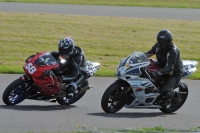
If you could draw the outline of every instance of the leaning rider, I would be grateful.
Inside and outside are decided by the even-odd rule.
[[[75,46],[73,39],[70,37],[65,38],[61,39],[58,45],[58,52],[53,51],[52,53],[51,51],[52,56],[54,56],[57,60],[60,56],[61,57],[67,61],[63,64],[64,63],[59,63],[60,65],[60,69],[63,73],[63,80],[67,80],[72,81],[66,87],[66,92],[68,93],[77,94],[78,92],[77,87],[78,89],[79,84],[83,82],[85,79],[89,78],[88,66],[87,63],[83,50],[79,47]]]

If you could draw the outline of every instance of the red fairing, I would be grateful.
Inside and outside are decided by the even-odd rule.
[[[146,68],[151,71],[156,71],[162,68],[157,62],[152,59],[150,59],[150,65]]]
[[[49,52],[42,52],[44,53],[39,53],[37,54],[33,57],[29,59],[23,67],[25,73],[32,77],[36,85],[40,91],[41,92],[46,95],[52,95],[56,93],[56,92],[60,90],[60,85],[59,85],[57,77],[53,77],[49,75],[44,76],[44,78],[43,79],[39,78],[44,74],[44,71],[47,71],[52,69],[55,68],[59,67],[59,63],[58,65],[55,61],[57,61],[51,56]]]

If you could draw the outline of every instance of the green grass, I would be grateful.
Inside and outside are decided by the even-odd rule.
[[[185,133],[183,132],[192,133],[199,132],[199,128],[198,127],[194,127],[189,129],[168,129],[161,126],[155,126],[157,127],[150,128],[142,127],[126,129],[115,130],[109,129],[95,129],[94,131],[90,129],[88,131],[87,127],[84,127],[80,130],[69,132],[60,132],[62,131],[54,132],[41,132],[44,133],[157,133],[155,132],[160,133],[162,132],[167,133]],[[27,132],[30,133],[35,133],[33,132]]]
[[[131,129],[126,129],[118,130],[118,132],[122,132],[133,133],[148,133],[163,132],[167,133],[171,132],[169,133],[175,132],[173,133],[180,132],[178,133],[183,132],[189,132],[187,133],[191,132],[190,133],[194,132],[198,132],[199,130],[200,129],[196,127],[188,129],[168,129],[161,126],[155,126],[157,127],[150,128],[142,127]]]
[[[0,2],[23,2],[40,3],[48,3],[65,4],[80,4],[97,5],[109,5],[126,6],[143,6],[158,7],[162,7],[179,8],[200,8],[200,0],[166,0],[168,1],[162,0],[0,0]]]
[[[189,21],[173,20],[151,19],[126,18],[118,17],[99,17],[75,15],[60,15],[42,14],[20,13],[8,13],[0,12],[0,37],[1,35],[0,44],[0,73],[23,73],[22,67],[24,64],[24,60],[29,56],[38,52],[45,51],[50,51],[57,50],[58,41],[64,37],[71,36],[74,40],[76,45],[81,47],[85,52],[87,60],[100,62],[101,66],[95,76],[114,76],[115,71],[118,64],[121,59],[127,56],[134,51],[142,51],[144,52],[150,49],[156,41],[157,32],[162,29],[169,29],[173,34],[175,44],[180,48],[182,59],[186,59],[200,61],[199,50],[200,52],[200,21]],[[197,71],[189,78],[194,79],[200,79],[200,64]]]

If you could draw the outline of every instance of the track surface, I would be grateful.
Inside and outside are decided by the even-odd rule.
[[[165,114],[161,112],[157,109],[125,109],[125,108],[114,114],[107,114],[102,111],[100,104],[101,98],[105,90],[116,78],[98,77],[91,77],[89,81],[93,88],[87,91],[84,97],[76,103],[72,105],[68,106],[61,106],[56,103],[51,103],[42,101],[26,100],[20,104],[15,106],[5,106],[1,99],[0,104],[0,132],[25,132],[29,131],[38,132],[44,131],[48,132],[65,131],[71,131],[75,130],[77,131],[90,130],[95,131],[98,129],[119,129],[139,127],[147,127],[151,128],[157,126],[161,126],[165,128],[174,129],[187,129],[196,127],[200,127],[200,101],[199,103],[200,88],[199,90],[200,83],[199,81],[191,80],[184,80],[189,86],[189,95],[187,100],[183,107],[176,112],[172,114]],[[2,94],[7,85],[20,76],[16,74],[0,74],[1,87],[0,88],[0,94]]]
[[[52,4],[38,4],[22,3],[4,2],[0,2],[0,11],[7,12],[22,12],[41,13],[62,14],[84,15],[101,16],[115,16],[120,17],[141,18],[147,18],[166,19],[170,19],[191,20],[200,20],[199,13],[200,15],[200,9],[189,9],[169,8],[162,8],[142,7],[136,7],[116,6],[102,6],[76,5],[72,5]]]

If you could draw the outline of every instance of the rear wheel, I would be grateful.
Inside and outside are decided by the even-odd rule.
[[[56,98],[57,102],[61,105],[68,105],[72,104],[76,102],[81,98],[82,98],[82,97],[85,93],[86,92],[82,93],[81,93],[73,97],[67,96],[64,98]]]
[[[104,93],[102,97],[101,104],[102,109],[107,113],[114,113],[120,110],[126,103],[128,99],[129,85],[125,84],[127,83],[117,81],[117,82],[114,83],[110,85]]]
[[[178,110],[185,102],[187,98],[188,94],[188,87],[186,83],[182,82],[182,83],[184,87],[180,86],[178,86],[178,87],[174,89],[175,93],[175,94],[172,99],[170,104],[165,106],[162,108],[159,109],[164,113],[172,113]]]
[[[63,97],[65,98],[59,98],[61,97],[56,98],[57,102],[61,105],[68,105],[72,104],[76,102],[83,97],[83,96],[86,92],[87,91],[80,93],[73,97],[69,96]],[[82,88],[88,85],[88,83],[89,85],[88,80],[85,80],[80,86],[80,88]]]
[[[5,90],[2,97],[3,102],[8,105],[15,105],[21,102],[27,98],[30,93],[31,89],[30,91],[30,85],[31,87],[32,83],[31,81],[23,81],[19,78],[20,79],[17,79],[10,84]]]

